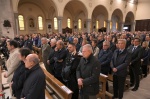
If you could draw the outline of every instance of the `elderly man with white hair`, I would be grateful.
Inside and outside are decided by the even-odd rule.
[[[56,45],[57,42],[55,38],[53,39],[51,39],[50,44],[51,48],[47,62],[47,65],[48,63],[50,70],[51,68],[51,72],[49,73],[54,74],[54,71],[53,70],[55,61],[53,60],[54,52]]]
[[[47,65],[48,56],[50,53],[51,48],[49,44],[48,43],[47,38],[44,37],[41,39],[42,43],[42,48],[41,46],[42,52],[42,56],[43,62],[45,67],[48,72],[51,72],[51,70],[48,64]]]
[[[77,69],[76,74],[79,88],[83,93],[82,95],[83,99],[96,99],[96,95],[98,94],[99,90],[99,84],[100,68],[101,66],[99,61],[93,56],[93,50],[91,45],[89,44],[85,44],[87,45],[84,45],[82,50],[83,58],[81,58],[80,62]]]

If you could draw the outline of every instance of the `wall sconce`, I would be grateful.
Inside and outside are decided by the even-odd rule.
[[[8,20],[4,20],[4,22],[3,26],[7,29],[7,33],[9,33],[9,29],[11,26],[10,21]]]

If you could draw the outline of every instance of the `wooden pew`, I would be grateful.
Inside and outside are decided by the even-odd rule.
[[[52,97],[53,94],[57,95],[59,98],[64,99],[71,99],[72,95],[73,92],[69,89],[63,84],[52,75],[49,73],[43,68],[42,68],[46,76],[46,82],[47,86],[46,90],[46,97]],[[52,93],[51,91],[50,93],[47,89],[49,86],[52,90]],[[49,93],[49,96],[48,94]]]
[[[99,78],[100,82],[102,85],[100,92],[97,94],[97,98],[105,99],[107,95],[109,98],[110,99],[112,99],[113,95],[110,93],[106,91],[106,83],[108,76],[104,75],[105,74],[100,74],[100,77]]]

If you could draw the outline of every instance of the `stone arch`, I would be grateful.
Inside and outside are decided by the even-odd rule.
[[[66,27],[66,22],[65,24],[66,21],[67,23],[66,18],[68,14],[72,17],[71,18],[71,24],[72,22],[71,26],[73,29],[76,25],[77,27],[77,22],[79,17],[83,17],[81,18],[82,20],[82,28],[84,28],[84,24],[86,20],[88,17],[88,11],[86,6],[82,0],[69,0],[65,5],[63,11],[63,25],[65,25],[65,26],[62,27]],[[68,13],[67,15],[66,13],[67,11]]]
[[[123,18],[123,14],[122,10],[121,10],[118,8],[114,10],[111,16],[112,27],[111,30],[114,31],[122,31]],[[119,25],[117,25],[117,24],[118,24]],[[118,29],[117,27],[118,26]]]
[[[134,27],[133,29],[134,25],[134,19],[135,21],[134,13],[131,11],[130,11],[126,14],[125,19],[124,26],[128,28],[127,31],[134,31]]]
[[[92,25],[93,29],[94,29],[96,25],[96,22],[98,19],[99,23],[99,28],[105,27],[104,26],[104,21],[107,21],[108,19],[109,14],[107,8],[103,5],[98,5],[93,9],[92,13],[92,17],[91,15],[92,19]]]

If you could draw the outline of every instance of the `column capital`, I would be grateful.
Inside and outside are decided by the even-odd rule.
[[[106,20],[107,23],[110,23],[112,21],[110,20]]]
[[[19,14],[18,13],[14,13],[14,17],[18,19]]]
[[[91,19],[86,19],[87,22],[91,22]]]
[[[64,17],[58,16],[57,15],[57,20],[62,20],[63,18]]]

